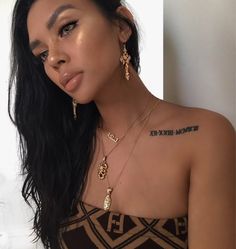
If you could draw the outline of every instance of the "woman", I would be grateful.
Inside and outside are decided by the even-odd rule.
[[[35,204],[34,230],[43,243],[45,248],[148,248],[233,249],[234,237],[234,130],[229,122],[221,115],[206,110],[175,105],[158,99],[149,92],[138,75],[139,69],[138,34],[132,14],[119,0],[17,0],[14,10],[12,28],[12,67],[10,93],[14,83],[16,88],[14,118],[20,137],[23,172],[26,176],[22,192],[26,202]]]

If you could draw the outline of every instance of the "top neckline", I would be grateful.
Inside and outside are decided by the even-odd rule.
[[[112,210],[106,211],[103,209],[92,205],[84,202],[85,201],[80,201],[79,200],[78,205],[80,205],[80,208],[82,208],[84,207],[89,210],[95,209],[100,212],[109,213],[107,214],[123,215],[125,217],[130,217],[136,219],[143,219],[151,221],[156,220],[173,220],[177,219],[186,218],[188,217],[188,214],[186,214],[182,216],[178,216],[162,218],[157,217],[153,218],[147,217],[141,217],[133,215],[125,214],[113,211]],[[78,208],[79,210],[79,207]]]

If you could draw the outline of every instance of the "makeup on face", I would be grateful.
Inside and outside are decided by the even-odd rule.
[[[119,81],[118,73],[120,64],[119,60],[120,56],[120,47],[118,33],[118,27],[109,21],[92,2],[86,0],[82,1],[72,0],[68,1],[66,6],[62,0],[58,0],[50,2],[46,0],[38,0],[30,11],[28,17],[28,29],[30,40],[30,46],[34,55],[43,63],[45,72],[50,79],[52,81],[65,92],[82,103],[86,103],[96,98],[104,87],[110,80],[112,74],[116,75]]]
[[[67,10],[77,10],[77,8],[71,4],[68,4],[64,5],[60,5],[51,15],[46,23],[47,30],[49,31],[55,28],[56,34],[62,38],[63,37],[70,33],[69,32],[73,30],[73,29],[78,23],[78,16],[77,18],[73,18],[69,15],[68,15],[64,13],[69,11]],[[33,54],[44,62],[46,59],[47,55],[46,51],[44,51],[40,53],[34,53],[34,50],[40,47],[43,47],[43,42],[37,39],[36,39],[30,42],[30,48]]]

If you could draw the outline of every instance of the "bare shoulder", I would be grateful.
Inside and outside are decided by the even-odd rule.
[[[206,136],[207,135],[211,136],[212,135],[219,135],[217,136],[226,135],[234,135],[235,132],[233,127],[229,120],[224,116],[223,115],[216,112],[204,109],[198,108],[188,108],[189,114],[189,115],[192,119],[196,119],[201,127],[201,131],[202,135]]]
[[[235,131],[232,125],[228,119],[221,114],[216,112],[201,108],[183,106],[171,103],[165,101],[161,101],[160,106],[159,114],[157,108],[156,117],[161,115],[161,124],[162,126],[175,128],[191,126],[192,125],[198,126],[198,135],[199,139],[204,139],[216,137],[218,138],[223,137],[230,140],[235,140]]]
[[[162,111],[161,115],[165,116],[165,125],[170,124],[174,124],[174,126],[184,126],[193,124],[198,126],[198,132],[194,132],[194,136],[184,136],[191,138],[187,140],[188,146],[192,148],[193,154],[190,178],[189,201],[188,213],[189,219],[189,247],[193,249],[221,248],[234,248],[234,239],[235,229],[234,225],[235,215],[235,131],[231,123],[222,115],[218,113],[204,109],[179,106],[166,102],[162,102]]]
[[[155,127],[158,129],[150,135],[175,135],[176,139],[175,141],[179,141],[179,137],[181,136],[181,145],[183,149],[191,153],[193,152],[193,164],[196,164],[198,159],[200,160],[207,156],[206,150],[211,148],[211,152],[213,155],[224,154],[224,151],[229,150],[234,154],[235,146],[235,129],[227,118],[216,112],[201,108],[183,106],[164,101],[160,101],[159,108],[156,108],[154,115],[153,123],[151,123],[151,127]],[[208,157],[210,152],[208,151]],[[175,140],[172,139],[171,142]]]
[[[184,134],[189,133],[187,128],[190,128],[191,136],[185,136],[186,145],[189,146],[194,153],[193,160],[193,165],[199,165],[201,161],[208,157],[212,156],[212,160],[217,160],[220,156],[224,156],[229,155],[225,158],[232,161],[235,156],[235,140],[236,136],[235,129],[227,118],[220,114],[216,112],[205,109],[200,108],[188,107],[178,105],[163,101],[161,103],[164,115],[166,116],[164,120],[165,126],[172,126],[174,130],[176,128],[181,134],[181,127]],[[212,163],[210,167],[214,168]],[[196,132],[191,132],[192,131],[198,131]]]

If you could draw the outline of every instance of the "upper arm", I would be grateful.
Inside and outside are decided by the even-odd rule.
[[[189,197],[189,249],[235,249],[235,131],[229,122],[223,117],[219,115],[210,114],[210,118],[206,121],[202,122],[194,149],[194,160],[191,169]]]

